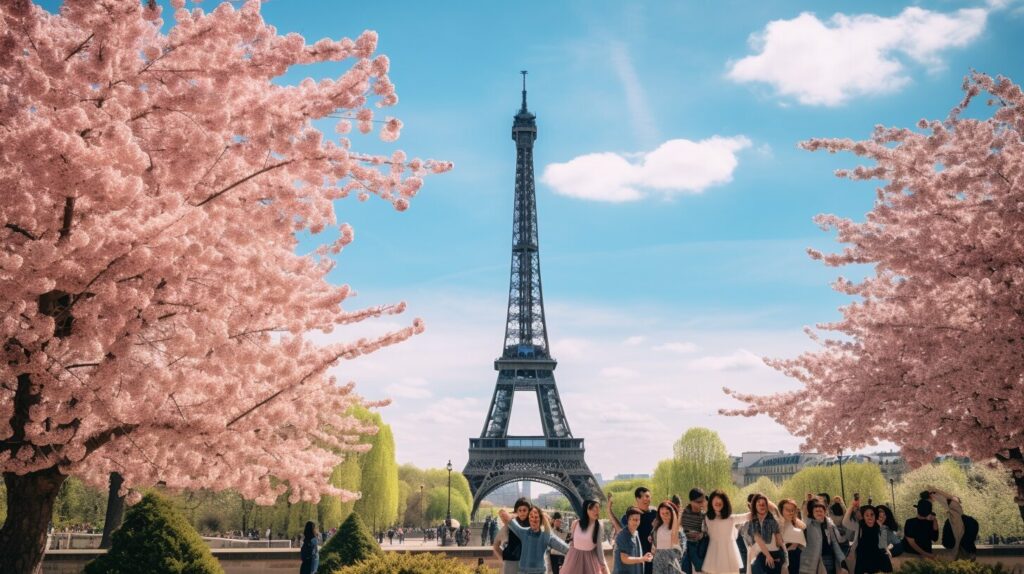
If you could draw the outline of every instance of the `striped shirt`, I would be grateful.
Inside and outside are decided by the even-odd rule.
[[[702,531],[705,515],[702,511],[693,512],[690,505],[687,505],[683,510],[680,516],[680,521],[684,532],[698,532]]]

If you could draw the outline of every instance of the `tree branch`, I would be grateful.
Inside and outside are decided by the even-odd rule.
[[[234,188],[262,174],[292,163],[295,160],[286,160],[263,168],[237,181],[214,193],[199,203],[194,206],[200,207],[206,204]]]
[[[65,57],[63,61],[68,61],[72,57],[83,49],[94,36],[94,33],[92,33],[77,46]]]
[[[98,433],[85,440],[83,444],[86,447],[88,455],[89,454],[116,438],[126,435],[138,428],[139,424],[123,424],[116,427],[111,428]]]
[[[72,221],[73,221],[75,198],[73,197],[66,197],[64,206],[62,226],[59,233],[59,240],[65,240],[70,234]]]
[[[27,230],[15,224],[11,223],[5,224],[5,228],[11,229],[13,232],[21,234],[28,238],[32,240],[37,240],[38,238],[33,234]]]

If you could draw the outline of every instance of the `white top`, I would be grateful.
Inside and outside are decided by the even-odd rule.
[[[784,544],[798,544],[802,547],[806,547],[806,538],[803,530],[795,527],[793,524],[787,521],[783,521],[780,528],[782,537]]]
[[[657,529],[654,547],[661,550],[665,549],[669,549],[673,547],[671,540],[672,531],[667,526],[663,525]]]
[[[572,539],[572,546],[579,551],[588,552],[593,551],[596,545],[593,541],[593,529],[596,527],[594,521],[585,530],[580,527],[580,523],[577,519],[575,523]],[[598,544],[602,543],[599,539]]]

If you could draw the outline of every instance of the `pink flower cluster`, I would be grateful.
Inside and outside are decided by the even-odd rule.
[[[1005,78],[974,74],[964,82],[965,98],[944,121],[922,121],[916,130],[878,127],[870,140],[816,139],[804,143],[806,150],[849,151],[872,162],[837,175],[856,180],[880,180],[875,206],[861,223],[833,215],[820,215],[817,221],[824,229],[835,229],[846,248],[837,254],[810,253],[830,266],[870,263],[876,272],[862,281],[838,280],[834,288],[856,299],[842,309],[842,320],[818,327],[839,335],[818,342],[822,348],[793,359],[767,361],[770,365],[802,383],[800,390],[769,396],[730,393],[750,407],[725,413],[745,415],[767,414],[823,452],[857,448],[883,440],[899,445],[908,461],[920,465],[938,454],[957,453],[983,460],[999,455],[1017,459],[1009,465],[1021,467],[1020,449],[1024,442],[1024,233],[1024,96],[1019,86]],[[962,113],[981,92],[991,93],[994,112],[983,118],[968,118]]]
[[[236,9],[226,2],[207,14],[175,0],[175,25],[164,35],[160,10],[137,0],[67,0],[55,16],[27,2],[0,4],[0,176],[0,341],[0,471],[21,474],[54,467],[101,485],[116,470],[131,488],[162,482],[173,488],[231,488],[267,504],[288,487],[294,500],[316,500],[325,493],[354,496],[329,486],[326,478],[345,453],[364,449],[357,436],[374,431],[344,413],[362,398],[326,374],[329,367],[401,341],[424,330],[420,321],[378,338],[318,346],[307,334],[404,311],[404,304],[348,309],[351,288],[328,283],[329,258],[354,239],[352,227],[337,223],[335,201],[358,189],[359,196],[378,196],[405,210],[427,174],[449,170],[450,163],[368,156],[353,152],[349,141],[331,142],[312,126],[314,121],[350,111],[368,132],[371,102],[387,107],[397,101],[385,56],[374,57],[377,36],[368,30],[355,40],[321,40],[311,45],[295,34],[281,36],[261,19],[258,1]],[[340,78],[283,86],[273,82],[292,65],[344,60],[353,62]],[[296,233],[339,228],[338,239],[309,255],[296,254]],[[387,142],[396,139],[402,123],[390,118],[380,132]]]

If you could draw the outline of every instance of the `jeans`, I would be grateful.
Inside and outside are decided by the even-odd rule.
[[[802,548],[798,547],[794,549],[788,550],[788,570],[789,574],[799,574],[800,560],[802,553]]]
[[[760,552],[751,565],[752,574],[781,574],[784,557],[783,551],[772,551],[772,557],[774,561],[774,566],[768,567],[766,556]]]

